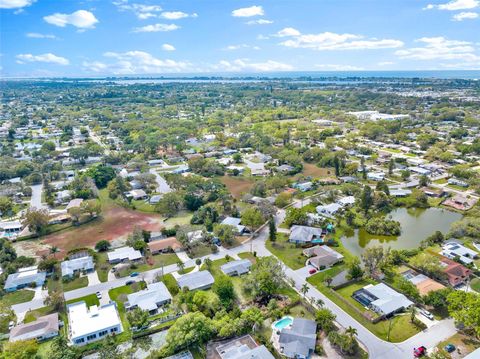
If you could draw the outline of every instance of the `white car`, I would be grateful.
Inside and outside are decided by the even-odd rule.
[[[434,320],[434,316],[429,311],[425,310],[421,310],[420,313],[422,315],[431,320]]]
[[[10,330],[15,326],[15,322],[14,321],[10,321],[8,326],[8,330]]]
[[[96,295],[98,299],[101,299],[102,298],[102,294],[100,292],[96,292]]]

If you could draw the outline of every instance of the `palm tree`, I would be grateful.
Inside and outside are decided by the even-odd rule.
[[[307,292],[308,294],[309,288],[309,287],[307,283],[304,283],[301,288],[301,294],[302,292],[303,296],[306,296]]]
[[[323,307],[325,303],[324,302],[322,299],[317,299],[316,302],[317,306],[322,307]]]
[[[349,326],[345,331],[346,334],[350,336],[351,339],[353,339],[355,335],[357,335],[358,332],[356,328]]]
[[[334,279],[330,276],[326,276],[326,278],[324,280],[328,287],[330,287],[331,284],[333,280]]]
[[[416,307],[412,305],[410,309],[410,320],[413,324],[415,321],[415,317],[417,313],[417,309]]]
[[[50,254],[53,254],[54,258],[56,258],[56,253],[60,252],[59,251],[59,248],[55,246],[51,246],[53,247],[50,247]]]
[[[184,263],[181,261],[180,260],[177,264],[179,271],[179,272],[183,272],[183,271],[185,267]]]

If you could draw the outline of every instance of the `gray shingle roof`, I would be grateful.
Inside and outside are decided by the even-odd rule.
[[[315,349],[316,339],[316,330],[317,326],[315,321],[301,318],[294,318],[293,322],[291,327],[282,329],[279,339],[280,346],[283,348],[283,354],[289,358],[293,358],[297,356],[308,357],[309,353]]]
[[[291,230],[289,238],[290,241],[307,242],[308,242],[312,241],[313,237],[320,237],[322,234],[322,229],[313,227],[305,226],[295,225],[291,227]]]
[[[190,290],[193,290],[210,286],[214,284],[214,279],[210,272],[205,270],[205,271],[194,272],[192,273],[186,274],[177,279],[177,282],[180,288],[186,287]]]
[[[244,274],[248,272],[251,266],[251,262],[247,259],[242,259],[244,260],[239,260],[231,261],[221,266],[220,268],[223,273],[229,275],[239,275]]]
[[[48,336],[54,333],[58,333],[59,329],[58,313],[54,313],[39,318],[35,321],[29,323],[17,325],[10,332],[9,342],[21,340],[26,340],[33,339],[44,336]]]
[[[86,256],[84,257],[76,258],[71,260],[63,261],[61,265],[62,276],[71,275],[73,275],[75,271],[81,271],[85,270],[86,271],[93,270],[94,268],[93,258],[90,256]]]
[[[126,308],[135,307],[135,306],[143,310],[152,311],[150,310],[155,310],[160,306],[170,301],[171,301],[172,297],[170,293],[167,288],[163,282],[157,282],[148,285],[147,289],[134,293],[127,295],[128,302],[124,304]]]
[[[5,283],[4,287],[6,290],[10,289],[14,289],[20,286],[26,286],[34,282],[38,285],[42,285],[45,281],[46,277],[46,272],[39,272],[36,270],[25,271],[25,272],[21,271],[9,275]]]

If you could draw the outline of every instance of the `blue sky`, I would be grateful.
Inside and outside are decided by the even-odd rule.
[[[279,0],[257,1],[217,0],[180,0],[168,1],[146,0],[0,0],[0,59],[2,76],[87,76],[188,73],[243,73],[279,71],[374,70],[401,70],[480,69],[480,0]]]

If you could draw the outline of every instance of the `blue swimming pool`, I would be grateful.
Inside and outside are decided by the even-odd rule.
[[[274,328],[278,330],[281,330],[286,327],[292,324],[293,322],[293,318],[289,316],[285,317],[284,317],[277,321],[273,324]]]

